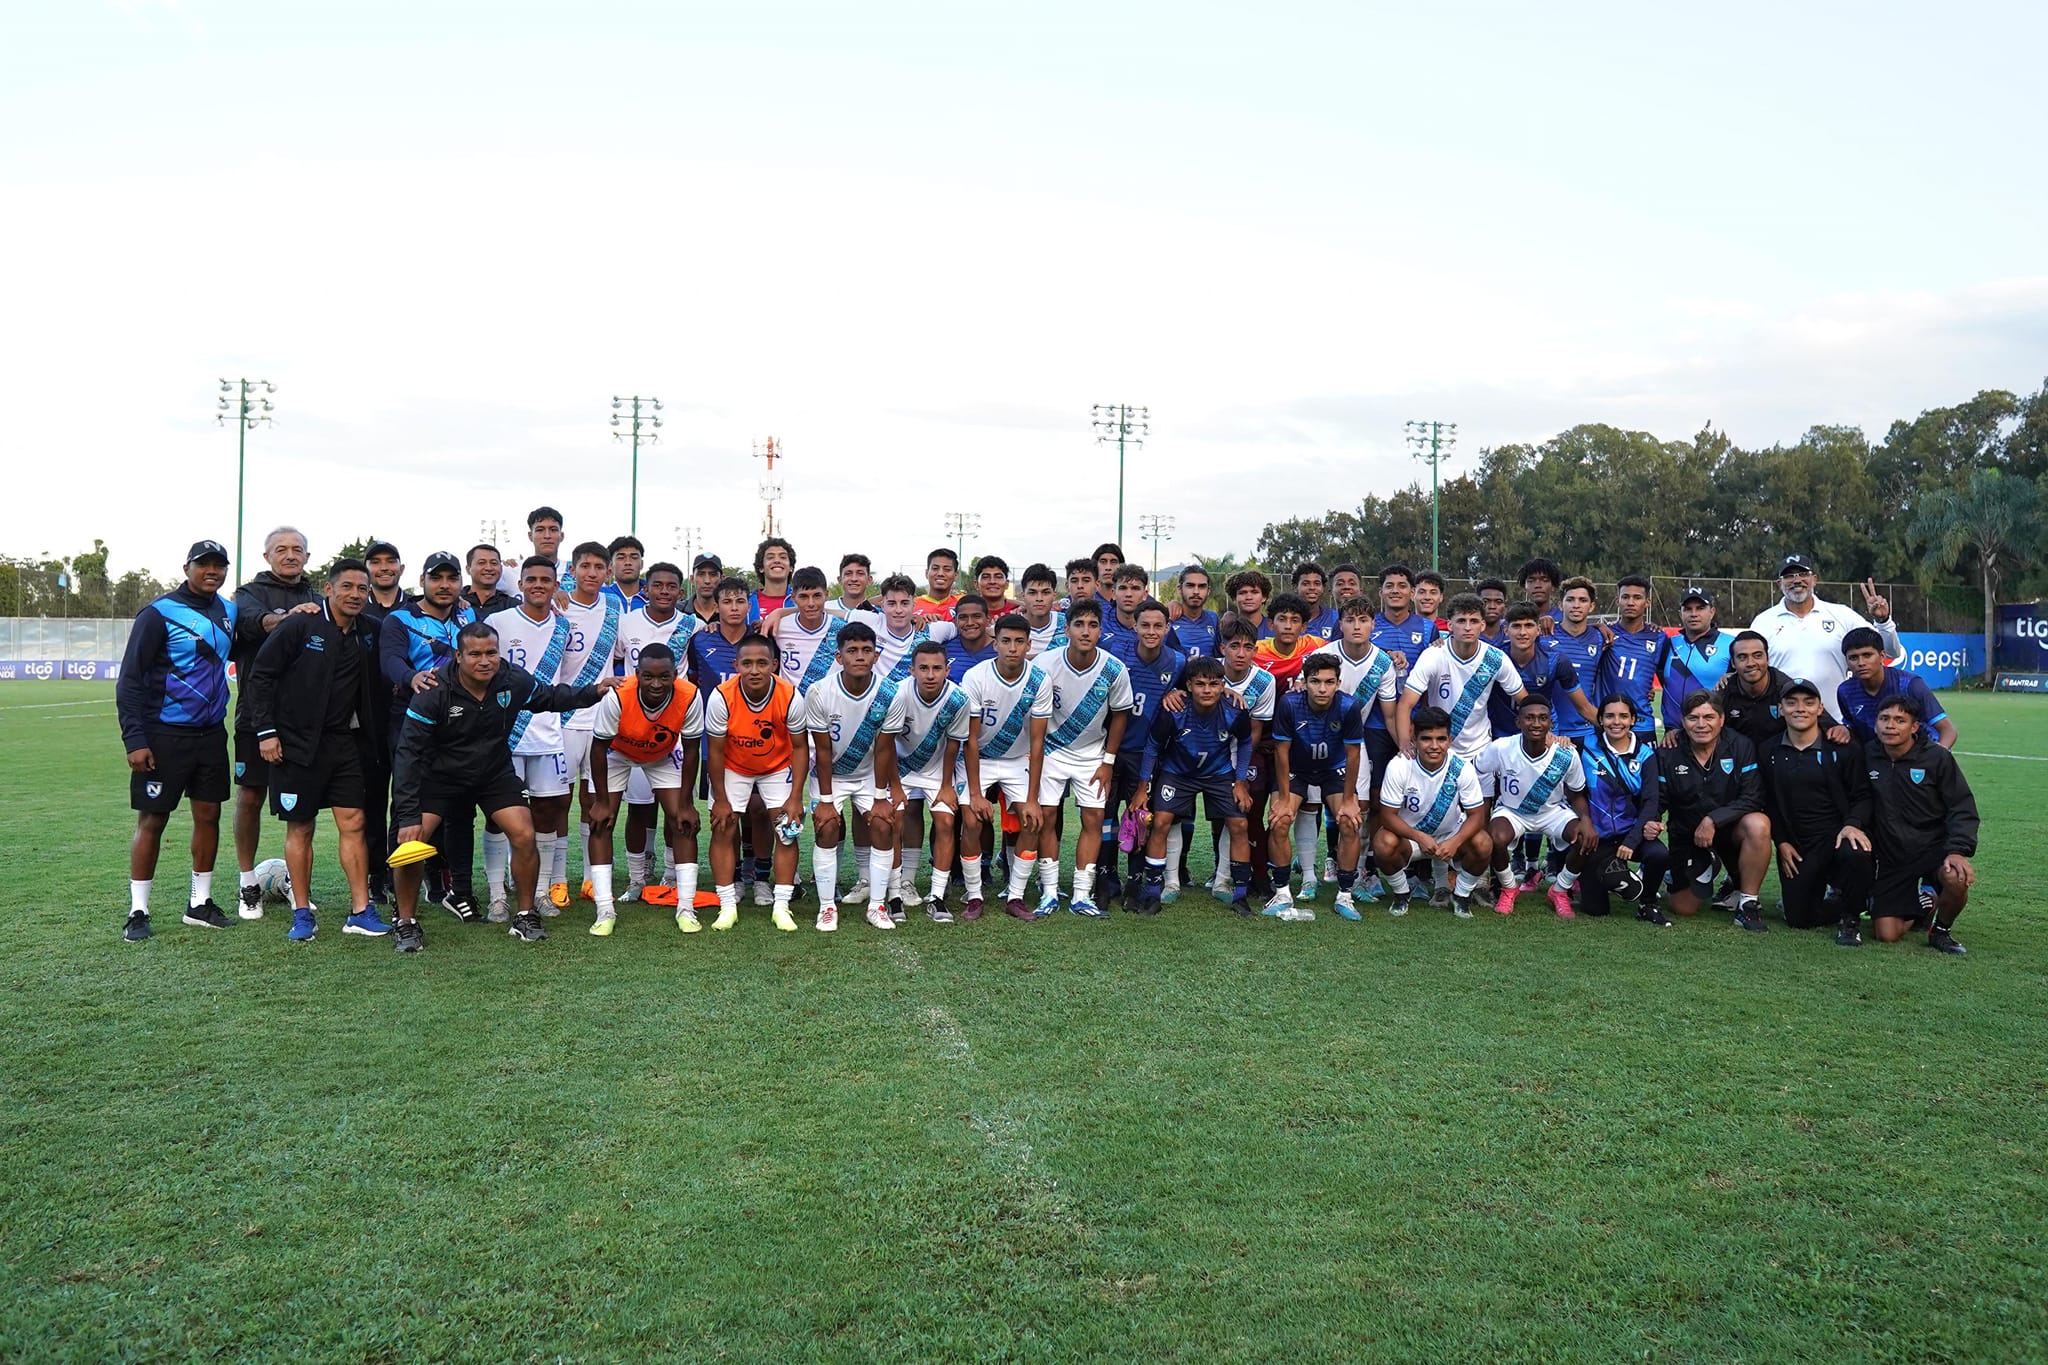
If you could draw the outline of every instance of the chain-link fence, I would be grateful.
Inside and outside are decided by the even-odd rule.
[[[100,679],[112,677],[125,651],[133,619],[85,619],[0,617],[0,679]]]

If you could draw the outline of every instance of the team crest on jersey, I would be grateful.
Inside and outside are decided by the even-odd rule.
[[[1926,774],[1926,769],[1916,767],[1908,770],[1908,774],[1911,781],[1916,785],[1922,783]]]
[[[509,707],[511,696],[510,690],[502,690],[495,694],[497,703],[501,708]]]
[[[1719,760],[1719,766],[1724,774],[1732,774],[1734,767],[1734,762],[1732,758],[1723,758]]]
[[[234,765],[234,774],[238,779],[245,775],[247,764],[238,760]]]
[[[1768,708],[1770,716],[1774,719],[1780,718],[1780,708],[1776,705],[1772,705]]]
[[[278,798],[280,809],[284,811],[289,812],[295,809],[297,802],[297,794],[280,792]]]
[[[324,638],[317,635],[307,637],[304,648],[309,651],[324,652]]]
[[[1832,633],[1835,629],[1836,623],[1832,618],[1823,620],[1823,628],[1825,632]]]
[[[1420,631],[1411,632],[1411,643],[1420,643],[1422,639],[1422,635]]]
[[[145,784],[145,793],[151,799],[155,799],[161,796],[164,784],[160,781],[150,781]]]

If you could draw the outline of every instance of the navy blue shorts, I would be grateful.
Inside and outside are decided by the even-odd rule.
[[[1189,779],[1167,776],[1157,780],[1150,794],[1150,807],[1154,810],[1164,811],[1178,819],[1192,819],[1195,813],[1197,795],[1203,798],[1206,818],[1213,821],[1240,818],[1246,813],[1239,808],[1232,790],[1232,782],[1224,779]]]

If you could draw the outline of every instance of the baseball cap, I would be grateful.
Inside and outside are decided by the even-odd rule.
[[[225,565],[231,561],[223,546],[215,541],[208,539],[194,542],[190,548],[184,563],[188,565],[208,559],[217,559]]]
[[[369,543],[365,548],[362,556],[365,560],[381,555],[388,555],[394,558],[403,558],[397,546],[386,540],[376,540]]]
[[[1804,693],[1812,696],[1817,700],[1821,700],[1821,692],[1815,683],[1808,679],[1801,678],[1792,680],[1783,690],[1780,696],[1789,696],[1795,693]]]
[[[1684,592],[1681,599],[1681,605],[1687,602],[1698,601],[1710,606],[1715,606],[1715,600],[1710,592],[1704,587],[1697,585],[1689,585]]]
[[[722,571],[722,562],[718,556],[706,553],[698,555],[693,562],[692,572],[708,568],[717,571]]]
[[[457,557],[447,551],[436,551],[427,556],[421,571],[423,577],[430,576],[445,569],[461,574],[461,564]]]
[[[1791,552],[1785,556],[1778,571],[1780,576],[1790,573],[1817,573],[1817,569],[1811,556],[1803,552]]]

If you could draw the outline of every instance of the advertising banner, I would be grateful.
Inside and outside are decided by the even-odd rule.
[[[1956,686],[1962,678],[1980,675],[1984,672],[1982,636],[1960,634],[1901,632],[1901,643],[1905,651],[1904,668],[1922,678],[1928,686],[1937,689]]]
[[[1999,668],[2025,672],[2048,672],[2048,611],[2039,603],[1998,605],[1996,648]]]
[[[85,659],[61,660],[37,659],[0,659],[0,680],[54,680],[58,679],[111,681],[118,679],[120,661]]]

